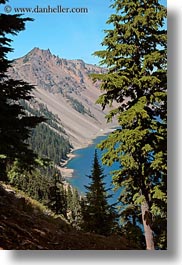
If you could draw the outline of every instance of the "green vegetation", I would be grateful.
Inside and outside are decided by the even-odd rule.
[[[31,136],[28,140],[28,142],[30,146],[39,156],[51,159],[55,164],[59,165],[62,159],[66,159],[66,155],[70,152],[71,148],[71,146],[68,140],[53,130],[45,124],[40,124],[36,129],[32,131]]]
[[[52,160],[55,164],[59,164],[61,160],[66,158],[66,154],[70,151],[71,146],[65,135],[65,132],[61,125],[59,118],[51,113],[43,104],[40,104],[33,100],[31,94],[34,87],[23,81],[12,80],[7,73],[8,68],[11,67],[11,63],[6,56],[8,52],[13,50],[10,47],[11,39],[6,37],[6,34],[15,35],[25,28],[25,22],[32,20],[27,18],[22,18],[18,15],[8,15],[0,14],[0,58],[1,62],[0,69],[0,75],[1,79],[0,84],[0,179],[8,181],[13,185],[26,193],[32,197],[44,203],[57,213],[65,214],[67,210],[61,201],[59,203],[60,207],[58,212],[58,194],[60,199],[64,194],[67,199],[67,192],[63,184],[58,185],[54,178],[56,170],[54,166],[46,168],[43,167],[48,165],[48,159]],[[0,1],[1,4],[7,1]],[[46,159],[39,158],[44,156]]]
[[[56,173],[53,178],[53,184],[49,189],[49,198],[48,205],[51,210],[57,214],[62,214],[66,219],[67,215],[67,196],[66,191],[63,185],[60,174]]]
[[[31,170],[39,163],[38,157],[26,142],[31,132],[32,128],[34,128],[40,123],[46,120],[42,117],[32,116],[28,116],[24,108],[18,103],[22,100],[31,100],[31,93],[34,87],[23,81],[14,80],[8,76],[7,72],[9,67],[11,67],[11,62],[7,58],[7,53],[13,50],[10,46],[11,42],[10,36],[15,35],[20,31],[24,30],[26,21],[32,21],[28,18],[22,18],[18,15],[8,15],[0,14],[0,62],[1,60],[0,69],[0,171],[0,180],[7,180],[7,166],[12,165],[16,160],[18,163],[20,168],[25,169],[25,168]],[[0,1],[0,3],[5,3],[5,1]]]
[[[61,122],[59,118],[47,109],[47,107],[43,104],[38,103],[34,100],[32,100],[31,105],[24,101],[21,102],[27,112],[31,115],[41,116],[42,114],[46,118],[45,122],[39,125],[34,129],[32,131],[30,136],[27,141],[30,147],[41,157],[47,158],[51,160],[56,164],[59,165],[61,160],[66,158],[66,156],[70,151],[72,147],[65,132],[64,128],[60,126]]]
[[[73,108],[77,111],[82,114],[85,114],[86,112],[85,108],[82,103],[75,99],[71,97],[67,96],[67,97],[70,101]]]
[[[24,192],[29,196],[34,199],[41,202],[45,205],[47,205],[48,201],[49,191],[50,188],[53,184],[53,178],[49,177],[44,174],[41,174],[40,170],[36,169],[32,172],[24,171],[25,172],[20,171],[18,167],[17,168],[15,163],[14,166],[8,171],[8,175],[9,183],[20,190]]]
[[[120,162],[121,166],[120,170],[113,172],[113,180],[116,187],[122,187],[121,201],[125,205],[121,211],[121,216],[129,222],[137,216],[138,219],[141,215],[146,243],[146,248],[150,250],[155,248],[166,249],[167,245],[167,204],[167,192],[166,188],[167,184],[167,107],[167,93],[166,95],[167,81],[166,69],[167,61],[167,36],[166,31],[163,27],[165,22],[166,15],[166,8],[160,4],[158,0],[137,0],[133,1],[123,0],[115,0],[112,6],[115,12],[110,17],[107,23],[111,25],[110,29],[105,31],[105,37],[102,44],[106,49],[94,53],[101,58],[101,64],[108,67],[108,72],[101,74],[93,74],[93,79],[102,81],[101,89],[102,93],[97,102],[104,108],[108,105],[112,106],[112,102],[117,102],[117,107],[112,109],[107,116],[107,120],[110,121],[116,116],[120,129],[110,134],[108,138],[98,146],[106,151],[103,157],[103,163],[110,165],[116,161]],[[139,207],[141,207],[141,212],[139,215]]]
[[[102,81],[101,89],[102,94],[97,101],[103,108],[114,105],[106,117],[109,123],[115,117],[118,122],[118,129],[111,133],[108,138],[99,144],[99,148],[105,151],[103,155],[103,163],[110,166],[116,161],[120,163],[120,169],[113,172],[113,182],[116,188],[120,188],[122,192],[119,198],[121,205],[119,215],[122,226],[118,227],[118,216],[114,205],[109,205],[107,191],[103,182],[104,176],[95,151],[91,173],[89,177],[91,181],[87,187],[86,198],[81,198],[77,190],[68,185],[62,177],[57,167],[71,149],[71,145],[58,117],[53,114],[43,105],[33,100],[31,95],[34,87],[23,81],[19,81],[9,78],[7,71],[11,64],[7,57],[7,53],[12,50],[9,37],[11,34],[15,35],[25,28],[25,22],[32,20],[18,15],[8,15],[0,14],[0,158],[0,180],[6,181],[47,206],[54,212],[63,216],[78,229],[103,235],[109,235],[117,231],[123,234],[131,241],[136,241],[139,248],[145,248],[149,250],[167,248],[167,107],[167,92],[166,59],[167,37],[166,30],[163,28],[166,16],[166,8],[160,4],[158,0],[115,0],[112,5],[114,12],[110,17],[107,23],[111,25],[110,29],[105,31],[105,37],[102,43],[105,50],[95,52],[101,59],[101,64],[107,67],[107,72],[92,75],[93,79]],[[73,108],[80,113],[93,117],[91,113],[76,99],[66,96]],[[6,0],[0,0],[4,4]]]
[[[38,116],[42,116],[46,118],[46,124],[47,124],[52,128],[56,130],[56,131],[61,133],[66,134],[65,130],[64,129],[62,125],[61,127],[61,121],[58,116],[54,114],[50,111],[48,110],[47,106],[41,103],[38,103],[35,99],[31,99],[29,104],[25,101],[21,101],[21,105],[27,110],[29,114]]]
[[[96,150],[95,152],[93,166],[90,177],[91,181],[90,186],[86,186],[87,190],[86,197],[82,202],[82,214],[83,222],[82,226],[85,231],[93,232],[98,234],[107,235],[111,234],[116,226],[116,219],[117,215],[113,205],[109,205],[108,201],[109,195],[107,195],[107,191],[103,182],[104,174],[103,176],[103,171],[99,163]]]
[[[83,104],[76,99],[73,98],[67,95],[66,97],[68,98],[73,108],[78,112],[82,114],[86,114],[91,117],[94,118],[94,116],[91,112],[90,109],[86,109]]]
[[[78,227],[79,219],[77,214],[80,208],[80,196],[77,190],[72,188],[69,184],[65,182],[58,170],[53,167],[49,169],[47,176],[44,171],[36,169],[32,172],[24,171],[25,172],[20,171],[18,165],[14,163],[14,166],[8,171],[8,175],[9,183],[16,188],[21,191],[25,192],[27,195],[43,204],[43,205],[47,207],[56,214],[61,214],[65,219],[69,220],[70,223],[76,227]]]

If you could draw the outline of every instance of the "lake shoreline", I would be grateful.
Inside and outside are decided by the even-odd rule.
[[[58,168],[60,171],[63,178],[67,179],[72,178],[74,173],[74,169],[68,168],[67,166],[68,162],[69,162],[77,156],[74,154],[73,153],[78,150],[86,148],[93,144],[94,141],[97,137],[106,135],[112,132],[117,128],[115,127],[111,127],[113,128],[108,128],[101,130],[94,135],[92,139],[88,139],[87,141],[82,143],[80,146],[74,148],[67,154],[67,158],[63,161],[61,162],[59,167]]]

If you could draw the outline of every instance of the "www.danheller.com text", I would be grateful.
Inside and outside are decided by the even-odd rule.
[[[64,7],[61,5],[53,6],[47,5],[49,6],[44,7],[37,5],[34,7],[13,7],[9,5],[7,5],[4,7],[4,11],[7,13],[9,13],[13,11],[17,13],[52,13],[87,13],[89,12],[88,8],[84,7]]]

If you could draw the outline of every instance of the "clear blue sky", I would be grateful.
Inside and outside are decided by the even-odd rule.
[[[21,32],[15,38],[14,36],[12,45],[14,49],[13,53],[9,54],[9,58],[12,59],[23,56],[36,46],[42,49],[50,49],[52,53],[62,58],[71,59],[83,59],[86,63],[98,64],[98,58],[92,55],[93,52],[101,49],[101,43],[104,37],[104,33],[103,30],[109,28],[105,23],[113,11],[113,10],[109,7],[113,0],[25,0],[10,0],[7,4],[13,8],[35,8],[37,5],[42,8],[47,6],[56,7],[60,5],[65,8],[72,8],[79,7],[88,8],[88,13],[77,14],[73,13],[56,13],[49,14],[41,13],[36,14],[26,12],[25,15],[34,18],[34,22],[27,22],[26,26],[26,30]],[[1,5],[0,12],[4,13],[4,6]],[[166,5],[166,0],[161,0],[162,3]],[[13,14],[13,10],[12,12],[9,14]]]

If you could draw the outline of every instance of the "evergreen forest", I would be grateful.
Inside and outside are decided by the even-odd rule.
[[[60,165],[61,161],[66,159],[68,154],[71,150],[72,146],[70,143],[63,126],[60,126],[60,122],[59,118],[54,115],[53,113],[48,110],[46,106],[40,103],[38,104],[35,100],[30,103],[33,105],[32,107],[25,102],[22,103],[22,104],[29,115],[43,116],[46,120],[45,122],[40,124],[33,129],[27,141],[31,149],[32,149],[41,157],[47,158],[54,162],[56,165]]]
[[[16,35],[23,31],[27,23],[34,23],[32,19],[16,14],[0,14],[0,187],[4,183],[11,185],[44,205],[51,213],[64,219],[71,226],[77,230],[92,234],[99,234],[103,239],[113,235],[124,236],[130,243],[134,242],[138,249],[155,250],[167,250],[167,244],[167,32],[165,26],[167,14],[166,7],[161,4],[159,0],[113,0],[110,8],[112,12],[106,23],[102,44],[102,49],[93,53],[100,59],[100,63],[106,70],[101,73],[91,74],[90,78],[95,82],[100,82],[100,89],[101,93],[96,103],[106,112],[106,122],[117,121],[117,129],[110,133],[107,138],[96,147],[89,176],[84,176],[90,179],[85,194],[81,194],[64,179],[60,172],[61,162],[68,159],[67,155],[73,147],[59,117],[51,112],[45,105],[39,103],[34,99],[33,94],[35,87],[22,80],[13,80],[8,73],[8,69],[12,67],[12,61],[8,59],[8,53],[13,51],[11,35]],[[104,165],[111,166],[117,161],[120,165],[120,169],[111,172],[114,191],[121,190],[117,203],[111,205],[108,201],[110,196],[105,184]],[[91,116],[91,112],[85,108],[79,101],[69,96],[70,103],[78,113]],[[98,159],[97,148],[103,151],[102,161]],[[7,0],[0,0],[0,4],[6,4]]]

